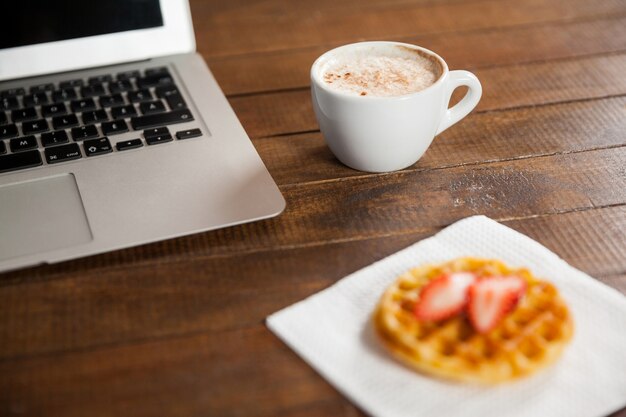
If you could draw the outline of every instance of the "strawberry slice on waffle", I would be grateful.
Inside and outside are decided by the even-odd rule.
[[[495,328],[505,316],[515,308],[519,300],[526,291],[526,282],[521,278],[517,276],[492,276],[479,279],[469,288],[468,316],[472,325],[477,332],[483,334],[488,332]]]
[[[477,278],[475,274],[468,272],[456,272],[442,275],[434,279],[427,284],[422,291],[419,299],[415,306],[415,315],[419,320],[426,321],[439,321],[456,315],[462,311],[466,306],[468,302],[468,291]]]

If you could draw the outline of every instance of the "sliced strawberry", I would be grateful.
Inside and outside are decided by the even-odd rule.
[[[493,276],[477,280],[469,289],[469,298],[468,313],[470,321],[477,332],[482,333],[487,333],[498,325],[505,315],[514,309],[517,303],[526,290],[526,283],[522,278],[515,276]]]
[[[475,282],[476,278],[475,274],[466,272],[445,274],[430,281],[423,289],[414,311],[417,318],[424,321],[436,321],[448,318],[457,314],[465,308],[468,300],[468,288]]]

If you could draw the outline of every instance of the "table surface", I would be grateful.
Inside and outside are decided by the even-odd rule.
[[[265,316],[333,284],[342,277],[423,238],[464,217],[482,213],[540,241],[571,264],[625,293],[626,287],[626,0],[315,0],[195,0],[191,4],[199,52],[204,56],[288,203],[285,213],[274,219],[171,240],[59,264],[0,274],[0,415],[39,416],[355,416],[363,414],[266,329]],[[396,40],[422,45],[443,55],[451,69],[470,69],[482,80],[484,96],[474,113],[438,137],[419,163],[396,173],[368,174],[343,167],[324,145],[311,106],[308,73],[311,63],[321,52],[344,43],[373,39]]]

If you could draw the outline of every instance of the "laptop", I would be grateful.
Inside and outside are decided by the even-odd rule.
[[[0,271],[47,263],[51,263],[277,216],[285,207],[284,199],[202,58],[196,52],[188,0],[114,0],[98,1],[58,0],[13,3],[11,19],[6,19],[0,39]]]

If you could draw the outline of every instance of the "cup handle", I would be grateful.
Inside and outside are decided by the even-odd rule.
[[[448,128],[459,121],[472,111],[478,103],[482,94],[482,87],[480,82],[476,76],[470,72],[462,70],[449,71],[449,78],[447,88],[447,96],[446,103],[449,103],[451,96],[455,89],[461,86],[467,86],[469,90],[461,101],[452,107],[447,109],[437,131],[436,136]]]

